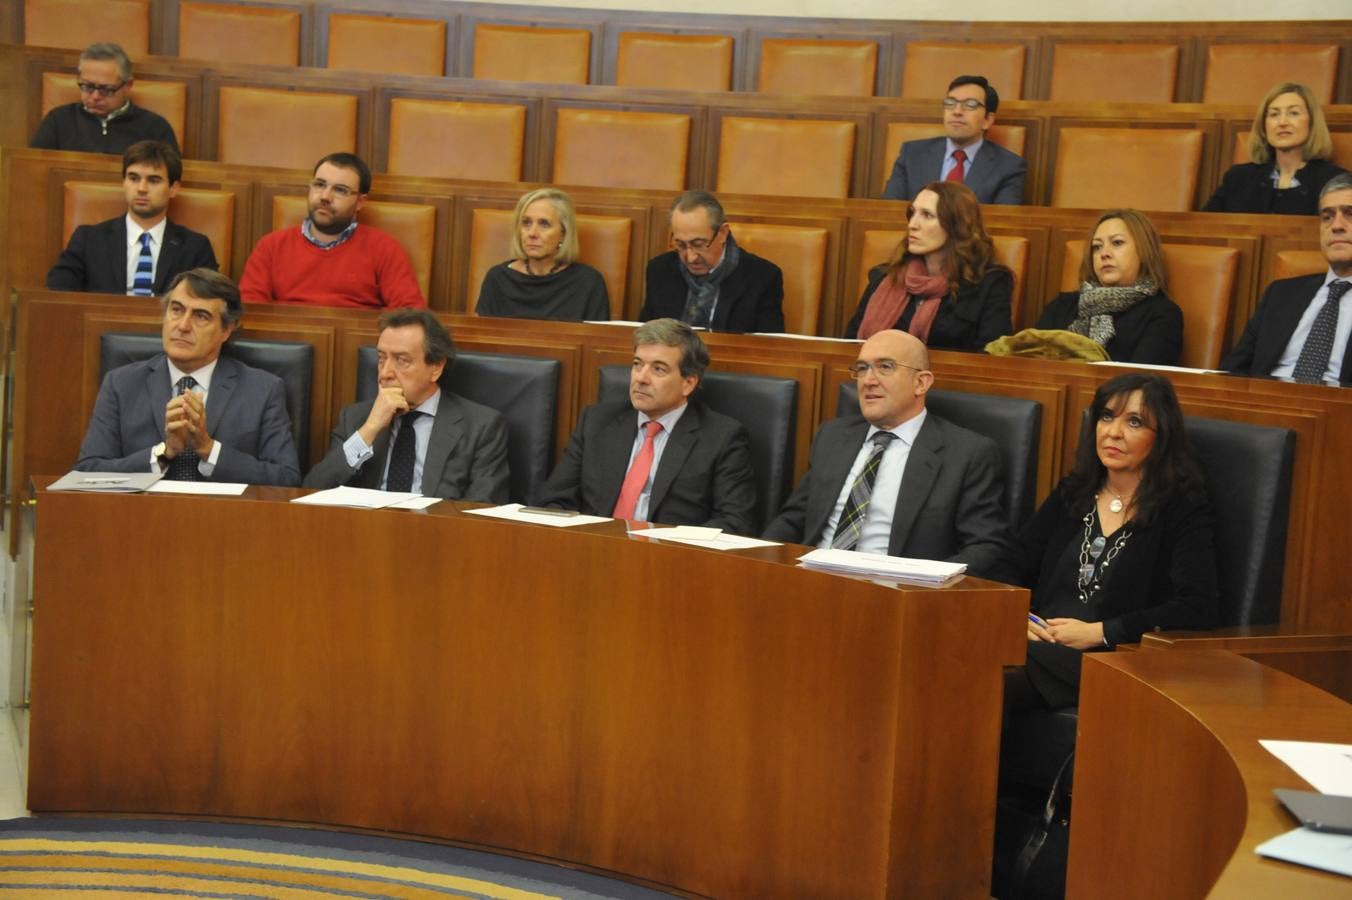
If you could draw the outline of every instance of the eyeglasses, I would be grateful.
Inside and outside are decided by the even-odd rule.
[[[921,372],[926,370],[891,360],[882,360],[872,363],[860,360],[848,367],[849,374],[856,380],[864,378],[871,369],[881,377],[889,377],[895,374],[900,367],[916,372]]]
[[[335,196],[344,199],[348,198],[358,192],[345,185],[339,184],[330,184],[322,179],[313,179],[309,185],[310,189],[321,193],[327,189],[331,189]]]
[[[943,101],[943,107],[947,110],[953,110],[960,106],[967,111],[974,111],[985,106],[984,102],[974,99],[958,100],[957,98],[947,97]]]
[[[114,95],[126,85],[126,81],[121,82],[116,85],[101,85],[77,80],[77,86],[82,93],[91,94],[96,94],[102,97],[109,97]]]
[[[709,239],[698,239],[688,242],[672,239],[671,244],[678,254],[684,255],[688,251],[694,251],[697,253],[702,253],[708,250],[718,242],[719,238],[719,230],[716,229],[714,235]]]

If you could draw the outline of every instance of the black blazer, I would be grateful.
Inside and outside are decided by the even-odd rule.
[[[46,282],[48,289],[121,294],[127,294],[127,239],[126,217],[122,215],[93,225],[78,225],[56,263],[47,274]],[[164,292],[170,280],[178,273],[200,267],[216,269],[218,265],[210,241],[206,236],[167,220],[152,288],[157,295]]]
[[[1206,211],[1242,213],[1317,215],[1319,193],[1326,182],[1345,170],[1327,161],[1315,159],[1308,161],[1297,173],[1298,187],[1279,190],[1273,187],[1271,179],[1272,163],[1249,163],[1232,166],[1224,175],[1221,183],[1202,209]]]
[[[710,330],[728,332],[765,332],[780,333],[784,331],[783,300],[783,275],[778,266],[741,248],[738,267],[722,282]],[[666,317],[681,319],[686,305],[687,285],[681,270],[681,263],[675,251],[669,251],[651,259],[647,265],[645,302],[639,315],[640,322]]]
[[[1277,365],[1300,319],[1326,278],[1327,272],[1274,281],[1268,286],[1253,316],[1249,321],[1239,341],[1221,363],[1221,368],[1227,372],[1254,377],[1268,377]],[[1343,368],[1339,374],[1340,385],[1352,385],[1352,336],[1344,352]]]
[[[1164,365],[1177,365],[1181,353],[1184,323],[1181,309],[1164,293],[1156,292],[1115,317],[1115,337],[1104,347],[1112,361]],[[1057,295],[1045,308],[1035,327],[1039,329],[1066,329],[1077,316],[1079,292],[1065,292]]]
[[[648,521],[665,524],[710,526],[745,535],[756,533],[756,489],[746,431],[740,423],[692,401],[669,437],[653,479]],[[622,487],[637,430],[637,413],[627,401],[596,404],[585,409],[561,459],[540,493],[539,505],[575,509],[590,515],[611,516]]]
[[[1002,266],[992,266],[979,283],[960,286],[956,298],[944,297],[931,326],[927,346],[937,349],[969,350],[982,351],[987,343],[1012,332],[1011,312],[1012,274]],[[860,299],[859,305],[843,336],[856,339],[871,296],[887,274],[886,264],[870,269],[868,285]],[[898,322],[889,327],[900,327]]]

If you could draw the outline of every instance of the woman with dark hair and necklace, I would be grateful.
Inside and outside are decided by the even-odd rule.
[[[595,269],[578,261],[579,247],[574,209],[570,198],[557,188],[542,188],[526,193],[516,205],[510,250],[513,258],[490,269],[484,277],[476,307],[476,315],[558,320],[563,321],[605,320],[611,318],[608,296],[603,276]]]
[[[896,329],[913,334],[932,349],[981,351],[987,343],[1011,331],[1011,299],[1014,281],[1009,269],[995,261],[994,243],[985,229],[976,195],[960,181],[937,181],[922,187],[907,209],[907,232],[887,263],[870,269],[868,284],[843,336],[864,340],[881,330]]]
[[[1217,602],[1217,578],[1213,544],[1213,519],[1201,470],[1189,446],[1178,401],[1170,381],[1156,374],[1130,373],[1109,380],[1096,391],[1088,421],[1080,434],[1075,468],[1058,485],[1023,529],[1000,567],[1002,580],[1032,588],[1026,665],[1005,670],[1005,739],[1001,759],[1002,779],[1037,788],[1022,773],[1054,773],[1067,749],[1040,745],[1018,719],[1077,704],[1082,653],[1113,650],[1118,644],[1138,642],[1144,632],[1161,629],[1205,629],[1214,625]],[[1011,746],[1010,733],[1021,733],[1020,746]],[[1060,751],[1059,757],[1051,761],[1043,755]]]
[[[1184,323],[1181,309],[1165,294],[1165,270],[1158,232],[1144,213],[1128,208],[1103,212],[1091,230],[1079,270],[1080,290],[1058,294],[1045,308],[1034,328],[1071,331],[1098,342],[1113,361],[1168,365],[1177,365],[1182,348]]]

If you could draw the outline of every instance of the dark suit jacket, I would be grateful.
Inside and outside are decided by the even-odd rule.
[[[1112,361],[1165,365],[1177,365],[1182,348],[1184,321],[1181,309],[1164,293],[1156,293],[1117,315],[1114,320],[1115,335],[1104,348]],[[1064,292],[1056,296],[1044,309],[1035,327],[1039,329],[1066,329],[1077,316],[1079,292]]]
[[[1002,463],[997,445],[989,439],[928,413],[909,455],[898,497],[888,550],[889,556],[966,562],[972,575],[989,571],[1007,549],[1007,516],[1003,507]],[[775,520],[763,532],[766,539],[817,545],[822,539],[828,520],[868,432],[869,424],[861,415],[850,415],[826,422],[819,430],[810,450],[808,471]]]
[[[945,297],[935,315],[927,343],[930,348],[982,351],[987,343],[1012,332],[1011,307],[1013,281],[1011,272],[1000,265],[987,270],[981,282],[961,286],[955,298]],[[846,338],[856,338],[870,299],[888,271],[885,264],[871,269],[868,285],[860,299],[860,303],[845,332]],[[888,327],[900,327],[897,322]]]
[[[423,496],[504,504],[509,497],[509,475],[506,429],[503,418],[498,412],[443,389],[428,444],[420,489]],[[327,455],[305,476],[304,487],[326,489],[342,485],[378,489],[391,447],[391,428],[384,429],[372,445],[373,455],[358,469],[349,468],[342,445],[366,420],[374,403],[374,399],[350,404],[342,410]]]
[[[747,435],[741,423],[692,401],[669,437],[654,477],[649,506],[649,521],[662,524],[709,526],[740,534],[755,534],[756,491]],[[585,409],[562,458],[541,491],[540,505],[574,509],[590,515],[611,516],[623,483],[637,431],[637,413],[627,402],[596,404]]]
[[[987,139],[985,139],[963,182],[976,194],[979,203],[1017,205],[1024,203],[1024,185],[1028,163],[1021,157]],[[882,198],[910,201],[927,183],[939,180],[946,148],[946,137],[904,142],[883,193]]]
[[[300,472],[281,380],[272,374],[245,365],[222,354],[213,373],[206,406],[207,429],[212,437],[222,445],[211,481],[292,486],[300,484]],[[172,393],[166,356],[162,354],[114,369],[104,377],[75,468],[84,471],[150,472],[150,450],[164,438],[165,410]]]
[[[1221,183],[1203,207],[1204,211],[1267,214],[1318,215],[1318,197],[1325,183],[1345,170],[1326,160],[1308,160],[1295,176],[1300,186],[1281,190],[1274,188],[1271,179],[1273,163],[1249,163],[1232,166],[1224,175]]]
[[[728,332],[768,332],[779,333],[784,331],[782,272],[778,266],[740,248],[739,266],[722,282],[710,330]],[[638,319],[645,321],[666,317],[681,319],[686,305],[687,285],[681,271],[681,262],[674,250],[650,259],[646,272],[646,297]]]
[[[78,226],[73,233],[69,243],[47,275],[47,288],[57,290],[127,294],[128,239],[125,214],[94,225]],[[217,261],[208,237],[167,220],[152,288],[158,296],[165,291],[170,280],[181,272],[200,267],[217,268]]]
[[[1239,341],[1219,366],[1227,372],[1254,377],[1268,377],[1277,365],[1300,319],[1327,276],[1328,272],[1274,281],[1269,285]],[[1340,385],[1352,385],[1352,337],[1344,351],[1343,369],[1339,374]]]

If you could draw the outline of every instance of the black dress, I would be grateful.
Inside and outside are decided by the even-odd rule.
[[[510,261],[494,266],[485,274],[475,312],[481,316],[511,317],[565,321],[606,320],[611,318],[608,296],[603,276],[595,269],[583,263],[575,262],[558,272],[541,276],[528,275],[510,269]]]
[[[978,283],[960,286],[956,297],[944,297],[932,323],[927,346],[936,349],[982,351],[986,344],[1012,331],[1011,302],[1013,279],[1009,270],[1001,266],[992,266]],[[869,281],[854,315],[846,328],[844,337],[857,338],[870,299],[887,273],[888,266],[880,265],[870,270]],[[912,301],[898,321],[889,327],[905,330],[919,305]]]
[[[1318,214],[1318,196],[1325,183],[1345,170],[1327,161],[1317,159],[1308,161],[1294,174],[1299,186],[1279,190],[1273,186],[1271,176],[1274,166],[1270,163],[1249,163],[1232,166],[1225,174],[1219,187],[1203,207],[1203,211],[1268,214],[1313,215]]]
[[[1115,335],[1104,348],[1112,361],[1162,365],[1177,365],[1182,350],[1184,321],[1181,309],[1167,295],[1159,292],[1143,299],[1114,317]],[[1035,327],[1039,329],[1067,329],[1078,315],[1079,292],[1065,292],[1058,295],[1046,306]]]

